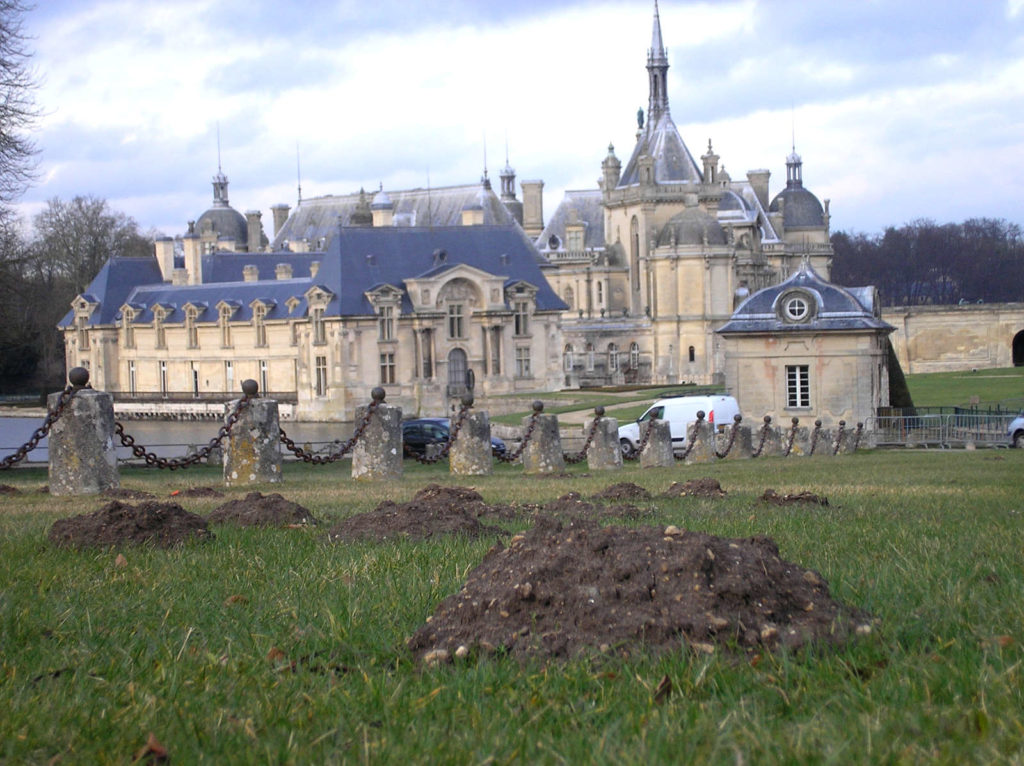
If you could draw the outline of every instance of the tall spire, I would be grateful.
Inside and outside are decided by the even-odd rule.
[[[296,142],[296,155],[297,177],[297,190],[298,204],[302,202],[301,172],[300,153],[299,142]]]
[[[649,75],[649,103],[647,119],[648,130],[652,129],[663,114],[668,114],[669,110],[667,91],[667,72],[669,67],[668,60],[663,43],[658,5],[657,0],[655,0],[651,48],[648,52],[647,68]]]
[[[216,125],[218,170],[213,179],[213,201],[215,207],[225,207],[229,206],[228,193],[228,180],[222,171],[219,120]]]

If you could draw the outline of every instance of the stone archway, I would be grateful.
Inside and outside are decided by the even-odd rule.
[[[1024,366],[1024,329],[1015,335],[1012,342],[1012,362],[1014,366]]]
[[[449,396],[460,396],[466,392],[467,372],[468,366],[466,352],[460,348],[454,348],[448,353],[447,376],[447,390]]]

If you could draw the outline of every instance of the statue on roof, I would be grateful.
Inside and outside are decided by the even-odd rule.
[[[642,130],[644,126],[644,112],[642,108],[638,108],[637,117],[638,129]]]

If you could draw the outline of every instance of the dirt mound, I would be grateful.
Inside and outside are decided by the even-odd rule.
[[[855,632],[869,632],[868,614],[832,601],[826,582],[816,573],[780,559],[776,544],[768,538],[730,539],[676,529],[604,527],[589,519],[564,524],[552,519],[540,519],[534,528],[513,538],[508,548],[497,545],[470,574],[460,592],[444,600],[408,643],[412,651],[429,663],[463,656],[475,650],[507,652],[516,657],[566,657],[593,651],[621,652],[670,650],[686,645],[705,653],[727,647],[748,651],[800,646],[813,641],[840,644]]]
[[[316,525],[320,523],[307,508],[287,499],[277,493],[265,495],[255,491],[249,493],[242,499],[233,500],[223,504],[209,514],[208,519],[210,523],[227,523],[244,526],[270,527]]]
[[[152,493],[140,490],[136,490],[120,487],[115,488],[108,488],[99,493],[104,497],[128,500],[138,500],[155,499],[156,495]]]
[[[760,499],[765,502],[772,504],[781,506],[799,504],[804,504],[826,506],[830,505],[827,498],[807,491],[792,494],[780,495],[773,489],[768,488],[763,494]]]
[[[673,482],[662,495],[666,497],[692,496],[709,498],[724,497],[727,493],[722,488],[718,480],[708,477],[691,479],[683,483]]]
[[[181,490],[176,490],[170,493],[170,496],[175,497],[202,498],[219,497],[223,497],[224,493],[211,487],[192,487]]]
[[[623,482],[611,485],[593,496],[593,499],[600,500],[650,500],[651,496],[650,492],[644,488],[631,482]]]
[[[332,541],[362,540],[368,539],[383,540],[404,537],[415,539],[426,539],[437,535],[460,534],[475,538],[487,535],[506,534],[505,530],[480,524],[479,517],[495,514],[495,508],[487,505],[480,494],[472,489],[431,484],[420,490],[408,503],[398,504],[391,501],[384,501],[373,511],[348,518],[334,526],[328,535]]]
[[[214,537],[207,527],[207,522],[199,516],[186,511],[179,504],[145,501],[134,507],[130,505],[114,500],[95,512],[57,521],[52,525],[47,538],[53,543],[62,547],[105,547],[126,544],[150,543],[160,547],[170,547],[192,539],[208,540]]]
[[[13,495],[20,494],[20,490],[12,485],[0,484],[0,495]]]
[[[541,505],[525,505],[521,506],[523,510],[537,516],[555,516],[563,519],[584,518],[592,519],[623,518],[636,519],[646,515],[651,515],[652,511],[641,509],[633,505],[613,505],[595,504],[584,500],[578,492],[570,492],[554,500]]]

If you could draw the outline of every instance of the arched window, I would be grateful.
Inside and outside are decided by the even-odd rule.
[[[571,372],[574,365],[574,350],[572,344],[567,344],[564,349],[563,358],[564,372]]]
[[[640,352],[638,343],[633,342],[630,344],[629,361],[630,369],[635,370],[639,368]]]
[[[608,368],[609,372],[618,372],[618,349],[616,343],[610,343],[608,346]]]
[[[563,297],[564,301],[567,305],[569,310],[575,310],[574,297],[574,292],[571,286],[567,286],[564,291]]]
[[[691,345],[688,349],[688,362],[695,362],[695,347]]]
[[[459,396],[466,392],[467,355],[461,348],[454,348],[449,352],[447,368],[448,376],[448,383],[447,387],[449,396]]]
[[[585,347],[585,362],[587,371],[594,371],[594,351],[592,343],[587,343]]]

